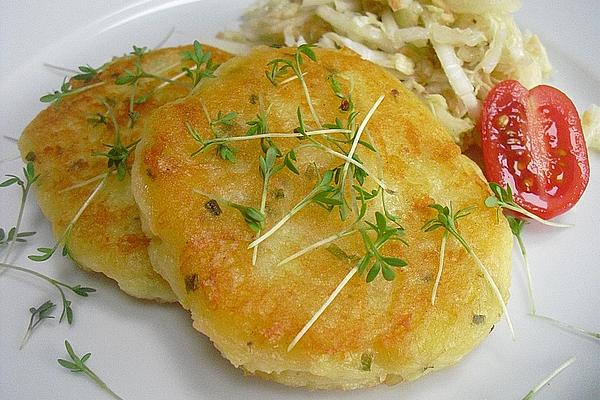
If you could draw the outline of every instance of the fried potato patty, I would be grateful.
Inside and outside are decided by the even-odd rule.
[[[108,151],[104,144],[114,142],[114,128],[103,101],[112,105],[121,133],[122,144],[129,145],[139,139],[140,129],[149,113],[155,108],[188,94],[190,89],[173,83],[158,90],[143,103],[133,105],[138,118],[131,129],[128,125],[132,85],[116,85],[115,79],[126,70],[135,71],[135,56],[114,59],[97,77],[85,85],[103,84],[65,98],[56,106],[52,105],[43,111],[26,127],[18,143],[23,159],[35,162],[36,171],[41,175],[36,189],[38,202],[43,212],[52,224],[55,237],[60,237],[73,217],[100,181],[96,180],[80,187],[69,189],[108,171],[106,158],[94,154]],[[166,282],[152,269],[147,253],[148,240],[141,230],[139,213],[131,192],[130,177],[128,173],[122,181],[113,174],[75,224],[68,245],[73,259],[83,268],[102,273],[116,281],[122,290],[135,297],[165,301],[175,301],[175,297]],[[143,55],[141,64],[144,71],[166,77],[173,77],[181,71],[182,66],[190,66],[190,61],[182,62],[182,52],[192,50],[191,46],[156,50]],[[162,82],[154,79],[140,79],[136,91],[137,100],[150,93]],[[211,51],[215,63],[223,62],[231,56],[221,50],[205,47]],[[80,87],[82,83],[72,80],[74,87]]]
[[[285,265],[276,266],[283,258],[350,225],[354,215],[342,222],[337,211],[330,211],[313,203],[305,207],[259,246],[257,264],[252,266],[252,251],[247,247],[256,238],[239,211],[227,205],[227,201],[259,209],[263,184],[258,161],[263,151],[259,140],[227,142],[237,159],[235,163],[222,159],[218,146],[192,157],[199,146],[185,126],[193,127],[204,140],[213,137],[202,104],[212,120],[231,112],[238,113],[229,126],[221,124],[218,133],[232,137],[246,135],[249,121],[256,119],[260,101],[264,102],[269,132],[293,132],[299,125],[296,107],[300,106],[308,129],[316,129],[299,79],[274,86],[265,76],[268,61],[280,58],[293,59],[294,49],[257,48],[249,56],[234,58],[221,66],[215,79],[205,81],[197,96],[161,107],[149,119],[132,168],[133,191],[141,212],[144,228],[152,239],[148,250],[155,269],[168,281],[183,306],[191,311],[195,328],[207,335],[230,362],[250,373],[293,386],[349,389],[413,379],[456,362],[486,337],[501,314],[501,307],[475,263],[454,239],[447,240],[446,265],[434,306],[430,300],[438,265],[442,231],[424,233],[421,228],[435,214],[428,204],[453,204],[455,210],[474,205],[473,213],[460,221],[460,231],[486,265],[505,298],[509,295],[512,239],[506,220],[483,205],[489,190],[479,168],[462,154],[432,114],[387,71],[342,51],[315,50],[319,62],[304,61],[303,70],[315,110],[323,124],[347,119],[346,106],[334,94],[327,79],[333,74],[344,90],[350,89],[360,124],[379,96],[386,96],[370,120],[363,138],[376,148],[376,153],[360,145],[357,153],[369,171],[381,177],[396,194],[385,194],[388,211],[397,215],[406,232],[407,247],[397,240],[382,247],[382,254],[404,258],[409,264],[390,283],[380,276],[366,284],[365,276],[355,275],[301,340],[289,353],[287,346],[366,251],[359,234],[336,241],[335,246],[321,247]],[[345,162],[324,151],[306,146],[296,152],[299,176],[285,169],[272,177],[267,193],[265,230],[274,225],[300,200],[309,193],[325,170]],[[282,153],[309,140],[273,138]],[[373,212],[381,209],[380,201],[373,201],[364,219],[373,221]],[[374,181],[367,177],[364,189],[375,189]],[[320,142],[336,147],[321,137]]]

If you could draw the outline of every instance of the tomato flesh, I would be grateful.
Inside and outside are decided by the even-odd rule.
[[[481,119],[482,142],[485,172],[488,179],[505,187],[510,186],[517,204],[542,218],[549,219],[567,211],[579,200],[589,182],[589,166],[586,147],[578,114],[572,102],[559,90],[549,86],[541,85],[529,90],[516,81],[508,80],[500,83],[491,90],[485,101]]]

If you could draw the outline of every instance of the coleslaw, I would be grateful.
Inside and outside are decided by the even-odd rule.
[[[512,15],[520,6],[520,0],[481,0],[477,1],[457,0],[375,0],[369,1],[347,0],[261,0],[246,12],[239,31],[222,33],[221,38],[238,41],[249,45],[264,44],[294,46],[308,42],[327,48],[347,47],[362,57],[390,70],[413,92],[419,96],[447,128],[456,143],[465,149],[475,141],[474,128],[479,117],[481,105],[491,87],[504,79],[516,79],[529,88],[539,85],[552,71],[545,49],[537,36],[519,29]]]

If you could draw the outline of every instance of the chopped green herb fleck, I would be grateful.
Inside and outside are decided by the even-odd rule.
[[[371,371],[371,368],[373,359],[373,355],[369,353],[363,353],[361,356],[361,365],[360,369],[363,371]]]

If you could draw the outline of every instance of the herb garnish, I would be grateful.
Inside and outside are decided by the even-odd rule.
[[[80,181],[69,186],[58,191],[58,193],[65,193],[73,190],[79,188],[84,187],[90,184],[103,179],[107,174],[106,172],[105,172],[98,175],[83,181]],[[118,171],[114,170],[110,170],[108,174],[114,174]]]
[[[355,153],[362,134],[371,118],[381,103],[385,99],[382,94],[377,100],[371,108],[361,123],[354,136],[350,150],[347,156],[349,159],[344,164],[341,174],[339,190],[343,194],[346,187],[346,182],[347,176],[350,166],[350,159],[356,159]],[[353,175],[361,185],[364,183],[365,176],[369,174],[364,169],[355,167],[357,166],[352,164],[353,170]],[[343,220],[346,214],[344,208],[344,202],[340,208],[340,214]]]
[[[261,213],[265,214],[268,189],[271,177],[280,171],[285,167],[288,157],[287,154],[284,163],[278,165],[276,162],[277,157],[281,155],[280,151],[270,138],[261,139],[261,148],[265,154],[259,156],[259,171],[263,180],[260,209]],[[247,136],[266,134],[268,130],[267,114],[269,110],[265,110],[262,97],[258,96],[259,108],[259,112],[254,120],[249,121],[246,123],[249,127],[246,133]],[[255,266],[257,262],[258,252],[258,246],[253,248],[252,265]],[[256,231],[255,239],[261,236],[261,230]],[[292,156],[295,158],[295,154]]]
[[[581,328],[580,328],[552,318],[538,314],[531,314],[533,317],[545,320],[558,326],[561,328],[580,334],[586,336],[596,339],[600,339],[600,332],[594,332]]]
[[[178,82],[172,79],[167,78],[145,71],[142,66],[140,60],[136,60],[134,63],[134,70],[126,69],[116,78],[115,83],[118,85],[132,85],[137,84],[139,80],[146,78],[154,79],[165,83],[170,84],[183,85]]]
[[[68,224],[63,233],[59,239],[52,248],[42,247],[36,249],[41,254],[33,255],[29,255],[28,258],[33,261],[40,262],[45,261],[52,257],[55,252],[61,245],[63,246],[62,255],[67,256],[78,264],[69,247],[69,243],[72,231],[77,221],[98,193],[105,185],[111,173],[105,173],[101,181],[92,192],[85,201]]]
[[[384,280],[394,280],[395,274],[392,268],[403,268],[408,264],[399,258],[380,255],[379,249],[390,240],[398,240],[405,243],[401,238],[404,233],[403,227],[393,228],[387,225],[387,219],[396,222],[397,218],[385,210],[383,214],[379,212],[375,213],[376,219],[375,223],[365,222],[368,228],[360,227],[359,230],[365,246],[366,253],[342,280],[322,305],[288,345],[287,352],[291,351],[338,295],[354,275],[358,272],[363,273],[368,269],[366,278],[367,282],[373,281],[381,270]],[[373,199],[378,195],[378,191],[374,191],[365,198],[365,191],[358,187],[353,186],[360,196],[361,204],[360,210],[353,200],[353,204],[357,218],[356,223],[361,223],[367,208],[367,201]],[[311,250],[324,244],[325,239],[310,246]],[[338,234],[337,238],[355,232],[344,230]],[[372,231],[376,233],[376,237],[374,241],[369,237],[367,231]],[[369,263],[374,259],[373,265]]]
[[[271,146],[267,150],[264,156],[259,156],[259,169],[261,176],[263,179],[263,185],[261,198],[260,211],[263,215],[265,214],[267,197],[268,191],[268,187],[271,177],[287,166],[283,163],[276,163],[276,161],[279,151],[275,146]],[[255,246],[253,250],[252,265],[256,265],[258,250],[258,246]],[[260,237],[261,231],[260,228],[256,233],[256,239]]]
[[[343,193],[345,189],[340,185],[344,184],[349,166],[353,167],[353,175],[363,183],[364,177],[369,176],[381,187],[391,192],[384,183],[369,172],[363,164],[358,161],[354,153],[360,139],[360,135],[365,129],[368,122],[383,99],[382,95],[374,104],[361,124],[355,136],[351,150],[351,156],[337,152],[317,141],[312,139],[306,129],[300,108],[297,113],[300,126],[294,137],[308,138],[311,143],[301,145],[289,151],[284,158],[284,165],[297,175],[298,171],[293,162],[296,158],[295,151],[307,147],[316,147],[347,162],[341,171],[342,179],[335,182],[327,181],[327,188],[318,189],[319,184],[285,216],[265,234],[254,241],[249,247],[254,247],[270,236],[297,212],[310,203],[313,202],[329,209],[340,206],[340,214],[344,219],[345,213],[345,201]],[[223,159],[223,153],[227,156],[233,155],[233,150],[226,145],[227,141],[235,139],[237,141],[262,138],[273,138],[278,134],[262,134],[238,137],[223,138],[220,133],[213,128],[215,124],[209,115],[204,104],[201,103],[214,135],[215,140],[205,140],[200,135],[190,124],[186,123],[187,130],[195,141],[202,145],[192,156],[206,151],[216,145],[218,153]],[[238,115],[234,113],[224,114],[220,112],[217,116],[216,122],[228,116],[227,121],[231,120]],[[337,169],[326,171],[325,176],[331,176],[332,179],[341,172]],[[251,132],[260,130],[265,121],[252,123],[250,128],[257,127]],[[325,135],[333,131],[347,134],[348,130],[340,129],[322,131]],[[283,136],[290,137],[286,133],[277,136]]]
[[[55,304],[48,300],[38,307],[31,307],[29,310],[31,314],[30,320],[27,329],[19,349],[22,349],[31,335],[34,329],[42,322],[47,319],[52,319],[55,317],[51,314],[55,307]]]
[[[135,45],[132,46],[133,51],[128,54],[130,54],[136,57],[141,60],[143,56],[144,55],[149,52],[149,51],[148,47],[144,46],[143,47],[139,47]]]
[[[223,160],[235,163],[237,160],[235,156],[235,150],[227,144],[227,141],[223,140],[224,130],[232,126],[238,115],[234,112],[223,113],[223,112],[219,110],[214,120],[210,115],[203,101],[201,104],[210,129],[215,140],[208,145],[203,144],[207,142],[200,136],[199,132],[188,123],[185,123],[188,132],[194,140],[203,146],[199,149],[191,154],[192,157],[205,151],[214,146],[216,147],[217,153]]]
[[[387,224],[388,219],[380,212],[375,213],[376,222],[372,223],[368,221],[364,222],[369,226],[368,230],[372,230],[376,235],[374,242],[369,236],[366,229],[359,229],[365,248],[366,254],[357,266],[357,272],[360,274],[367,271],[366,278],[367,283],[373,281],[381,271],[383,278],[388,281],[392,281],[395,277],[394,268],[401,268],[407,265],[405,261],[397,257],[383,256],[378,250],[389,241],[397,240],[407,244],[401,238],[404,234],[403,228],[392,227]]]
[[[374,190],[370,193],[366,191],[359,186],[353,185],[353,203],[356,199],[356,194],[358,194],[361,205],[360,209],[356,205],[355,210],[356,216],[355,221],[348,226],[337,233],[320,240],[294,253],[278,263],[277,266],[281,266],[314,250],[338,240],[344,237],[352,235],[359,232],[357,226],[365,216],[367,208],[367,202],[375,198],[379,195],[380,189]],[[396,218],[386,211],[383,192],[381,192],[384,212],[385,216],[392,221],[396,221]]]
[[[0,265],[4,270],[9,269],[33,275],[44,280],[55,287],[59,292],[62,302],[62,309],[59,324],[65,317],[70,325],[73,320],[73,312],[71,306],[71,301],[67,299],[63,287],[82,297],[87,297],[89,293],[95,292],[95,289],[78,285],[73,286],[49,277],[36,271],[22,267],[7,263],[10,251],[10,246],[6,251],[3,262]],[[27,195],[32,185],[40,177],[35,173],[34,164],[30,161],[23,170],[25,181],[14,175],[8,175],[9,179],[1,183],[0,187],[6,187],[15,184],[19,185],[22,189],[21,206],[16,226],[9,231],[8,238],[9,246],[16,242],[24,241],[23,237],[31,236],[35,232],[20,232],[19,230],[24,210]],[[21,347],[23,346],[33,330],[43,319],[52,318],[48,315],[55,305],[50,302],[46,302],[41,307],[29,309],[32,314],[29,327],[23,340]],[[72,226],[67,228],[65,234],[53,249],[41,248],[37,250],[43,253],[39,256],[28,256],[35,261],[42,261],[49,258],[58,247],[61,242],[64,242],[70,233]],[[63,255],[71,255],[66,243],[63,251]],[[35,317],[39,318],[34,322]]]
[[[49,277],[36,271],[15,265],[4,263],[0,263],[0,266],[6,268],[33,275],[44,280],[56,288],[60,294],[62,302],[62,311],[59,320],[59,324],[66,317],[68,323],[71,324],[73,320],[73,312],[71,306],[71,301],[67,299],[63,288],[67,289],[79,296],[88,297],[89,293],[92,293],[96,291],[95,289],[78,285],[73,286]]]
[[[7,234],[0,227],[0,245],[8,245],[3,258],[5,264],[8,260],[15,242],[24,242],[26,237],[29,237],[35,234],[35,232],[21,232],[20,229],[26,203],[27,198],[32,185],[40,177],[35,172],[34,163],[29,161],[23,169],[23,173],[24,179],[14,175],[5,175],[10,178],[0,183],[0,188],[8,187],[17,184],[21,189],[21,198],[18,216],[15,226],[10,229]]]
[[[555,377],[576,360],[574,356],[560,366],[540,383],[530,391],[528,393],[522,400],[533,400],[535,397],[537,392],[543,388],[547,384]]]
[[[273,60],[268,63],[267,66],[271,67],[270,71],[266,72],[266,76],[273,85],[281,84],[281,78],[287,75],[290,69],[301,83],[312,117],[318,128],[322,130],[322,125],[313,105],[303,73],[301,68],[303,63],[303,55],[314,62],[318,61],[316,55],[310,46],[312,45],[304,44],[298,47],[292,60],[282,58]]]
[[[192,137],[201,147],[193,153],[193,156],[203,153],[216,146],[226,144],[232,142],[240,142],[259,139],[261,140],[279,138],[301,138],[315,136],[324,136],[330,134],[334,134],[338,133],[343,134],[351,133],[351,131],[347,129],[326,129],[307,131],[303,134],[298,132],[294,133],[283,133],[279,132],[256,134],[248,134],[244,136],[216,137],[209,139],[205,139],[201,137],[197,130],[188,123],[186,123],[186,128]],[[251,126],[248,131],[254,130],[254,127]],[[255,120],[251,120],[250,122],[255,122]]]
[[[532,279],[526,249],[521,235],[523,227],[527,222],[523,219],[510,215],[505,215],[512,232],[516,239],[522,256],[528,282],[528,294],[530,305],[530,316],[544,320],[556,325],[561,328],[596,339],[600,339],[600,333],[591,331],[571,325],[556,319],[537,314],[534,299],[532,285]],[[486,200],[486,206],[491,207],[499,206],[513,211],[518,212],[544,224],[557,227],[570,227],[570,225],[558,224],[544,220],[520,208],[514,201],[511,188],[504,189],[495,183],[490,183],[490,187],[497,197],[490,196]],[[525,397],[528,399],[533,397]]]
[[[75,373],[82,373],[89,377],[95,383],[114,398],[118,400],[124,400],[116,394],[85,364],[90,357],[92,353],[87,353],[81,357],[76,355],[70,343],[65,339],[65,347],[71,360],[59,359],[57,361],[59,365]]]
[[[333,190],[332,184],[333,176],[333,171],[330,170],[326,171],[321,179],[307,195],[295,205],[292,208],[288,213],[264,234],[252,242],[247,248],[252,248],[258,245],[275,233],[278,230],[290,219],[307,205],[313,202],[322,202],[326,201],[327,197],[326,195],[331,193]]]
[[[40,98],[40,101],[46,103],[51,103],[56,106],[61,102],[63,98],[77,94],[81,93],[95,87],[105,84],[105,82],[100,82],[93,84],[81,87],[74,89],[69,81],[68,83],[66,76],[61,85],[60,89],[53,92],[45,95]]]
[[[90,123],[95,127],[101,125],[108,125],[108,118],[106,114],[98,113],[94,113],[96,114],[91,115],[86,119]]]
[[[110,149],[109,151],[104,153],[100,152],[93,153],[97,156],[105,156],[108,160],[108,167],[109,171],[114,168],[117,174],[117,178],[121,181],[124,179],[127,171],[127,160],[131,152],[136,146],[140,140],[135,141],[126,146],[122,144],[121,139],[120,129],[112,108],[108,101],[102,100],[103,105],[105,106],[112,122],[114,133],[114,144],[104,144],[104,146]]]
[[[495,196],[489,196],[485,201],[485,205],[491,208],[498,207],[517,212],[534,220],[543,224],[554,227],[572,227],[572,225],[556,223],[545,220],[519,206],[514,200],[513,193],[511,187],[509,186],[505,189],[498,184],[490,181],[489,186]]]
[[[184,52],[182,58],[193,62],[194,64],[191,68],[183,67],[183,71],[192,81],[192,88],[191,93],[195,92],[195,91],[202,79],[214,77],[214,72],[219,65],[212,62],[212,55],[210,51],[204,52],[199,42],[196,39],[193,44],[193,51],[188,51]]]
[[[333,235],[329,236],[314,243],[306,247],[287,257],[283,260],[278,263],[277,266],[282,266],[320,247],[324,246],[340,239],[344,237],[352,235],[359,231],[353,225],[349,228],[347,228]]]
[[[143,57],[149,50],[145,47],[138,47],[134,45],[133,51],[128,54],[133,55],[136,59],[134,63],[135,70],[133,71],[126,69],[116,78],[115,83],[118,85],[128,85],[132,88],[130,93],[128,117],[129,118],[128,125],[129,128],[133,128],[135,123],[139,119],[140,115],[139,112],[135,111],[134,106],[146,102],[149,97],[155,92],[153,91],[144,96],[136,97],[137,90],[140,79],[149,78],[161,81],[167,83],[176,83],[168,78],[164,78],[158,75],[146,72],[142,66]]]
[[[431,304],[435,306],[436,295],[437,297],[437,292],[440,282],[444,267],[445,252],[446,244],[448,236],[447,230],[442,236],[440,248],[439,263],[438,272],[437,272],[431,296]]]
[[[80,72],[73,76],[72,79],[78,80],[82,81],[86,83],[90,81],[96,77],[103,69],[108,64],[104,64],[98,68],[94,68],[89,65],[78,66]]]
[[[212,62],[212,56],[211,52],[204,52],[201,47],[200,43],[198,41],[194,41],[194,52],[184,52],[182,55],[182,61],[190,60],[196,64],[191,67],[183,67],[181,72],[175,76],[157,86],[150,95],[156,91],[161,89],[187,75],[192,81],[192,86],[189,95],[193,94],[201,81],[205,78],[213,78],[215,72],[219,65]],[[204,64],[204,70],[199,70]]]
[[[361,356],[361,363],[360,370],[365,371],[371,371],[371,368],[373,359],[373,355],[369,353],[363,353]]]
[[[239,211],[248,226],[255,232],[260,231],[265,220],[265,215],[261,211],[256,209],[252,207],[242,205],[225,199],[218,196],[214,196],[199,189],[193,189],[194,192],[226,205]]]
[[[429,206],[437,212],[437,216],[426,222],[422,229],[426,232],[431,232],[441,228],[445,230],[450,235],[456,239],[472,258],[477,266],[483,274],[488,283],[492,289],[506,317],[511,334],[514,340],[515,336],[513,326],[504,300],[493,278],[483,263],[476,254],[471,246],[465,239],[459,231],[456,222],[460,219],[467,216],[473,211],[474,207],[467,207],[454,212],[451,203],[449,207],[438,204],[433,204]]]
[[[505,215],[508,222],[512,232],[516,239],[522,256],[524,268],[527,276],[528,286],[528,292],[530,307],[530,314],[536,314],[536,310],[532,286],[532,279],[528,259],[526,250],[521,234],[526,221],[517,217],[510,215]]]

